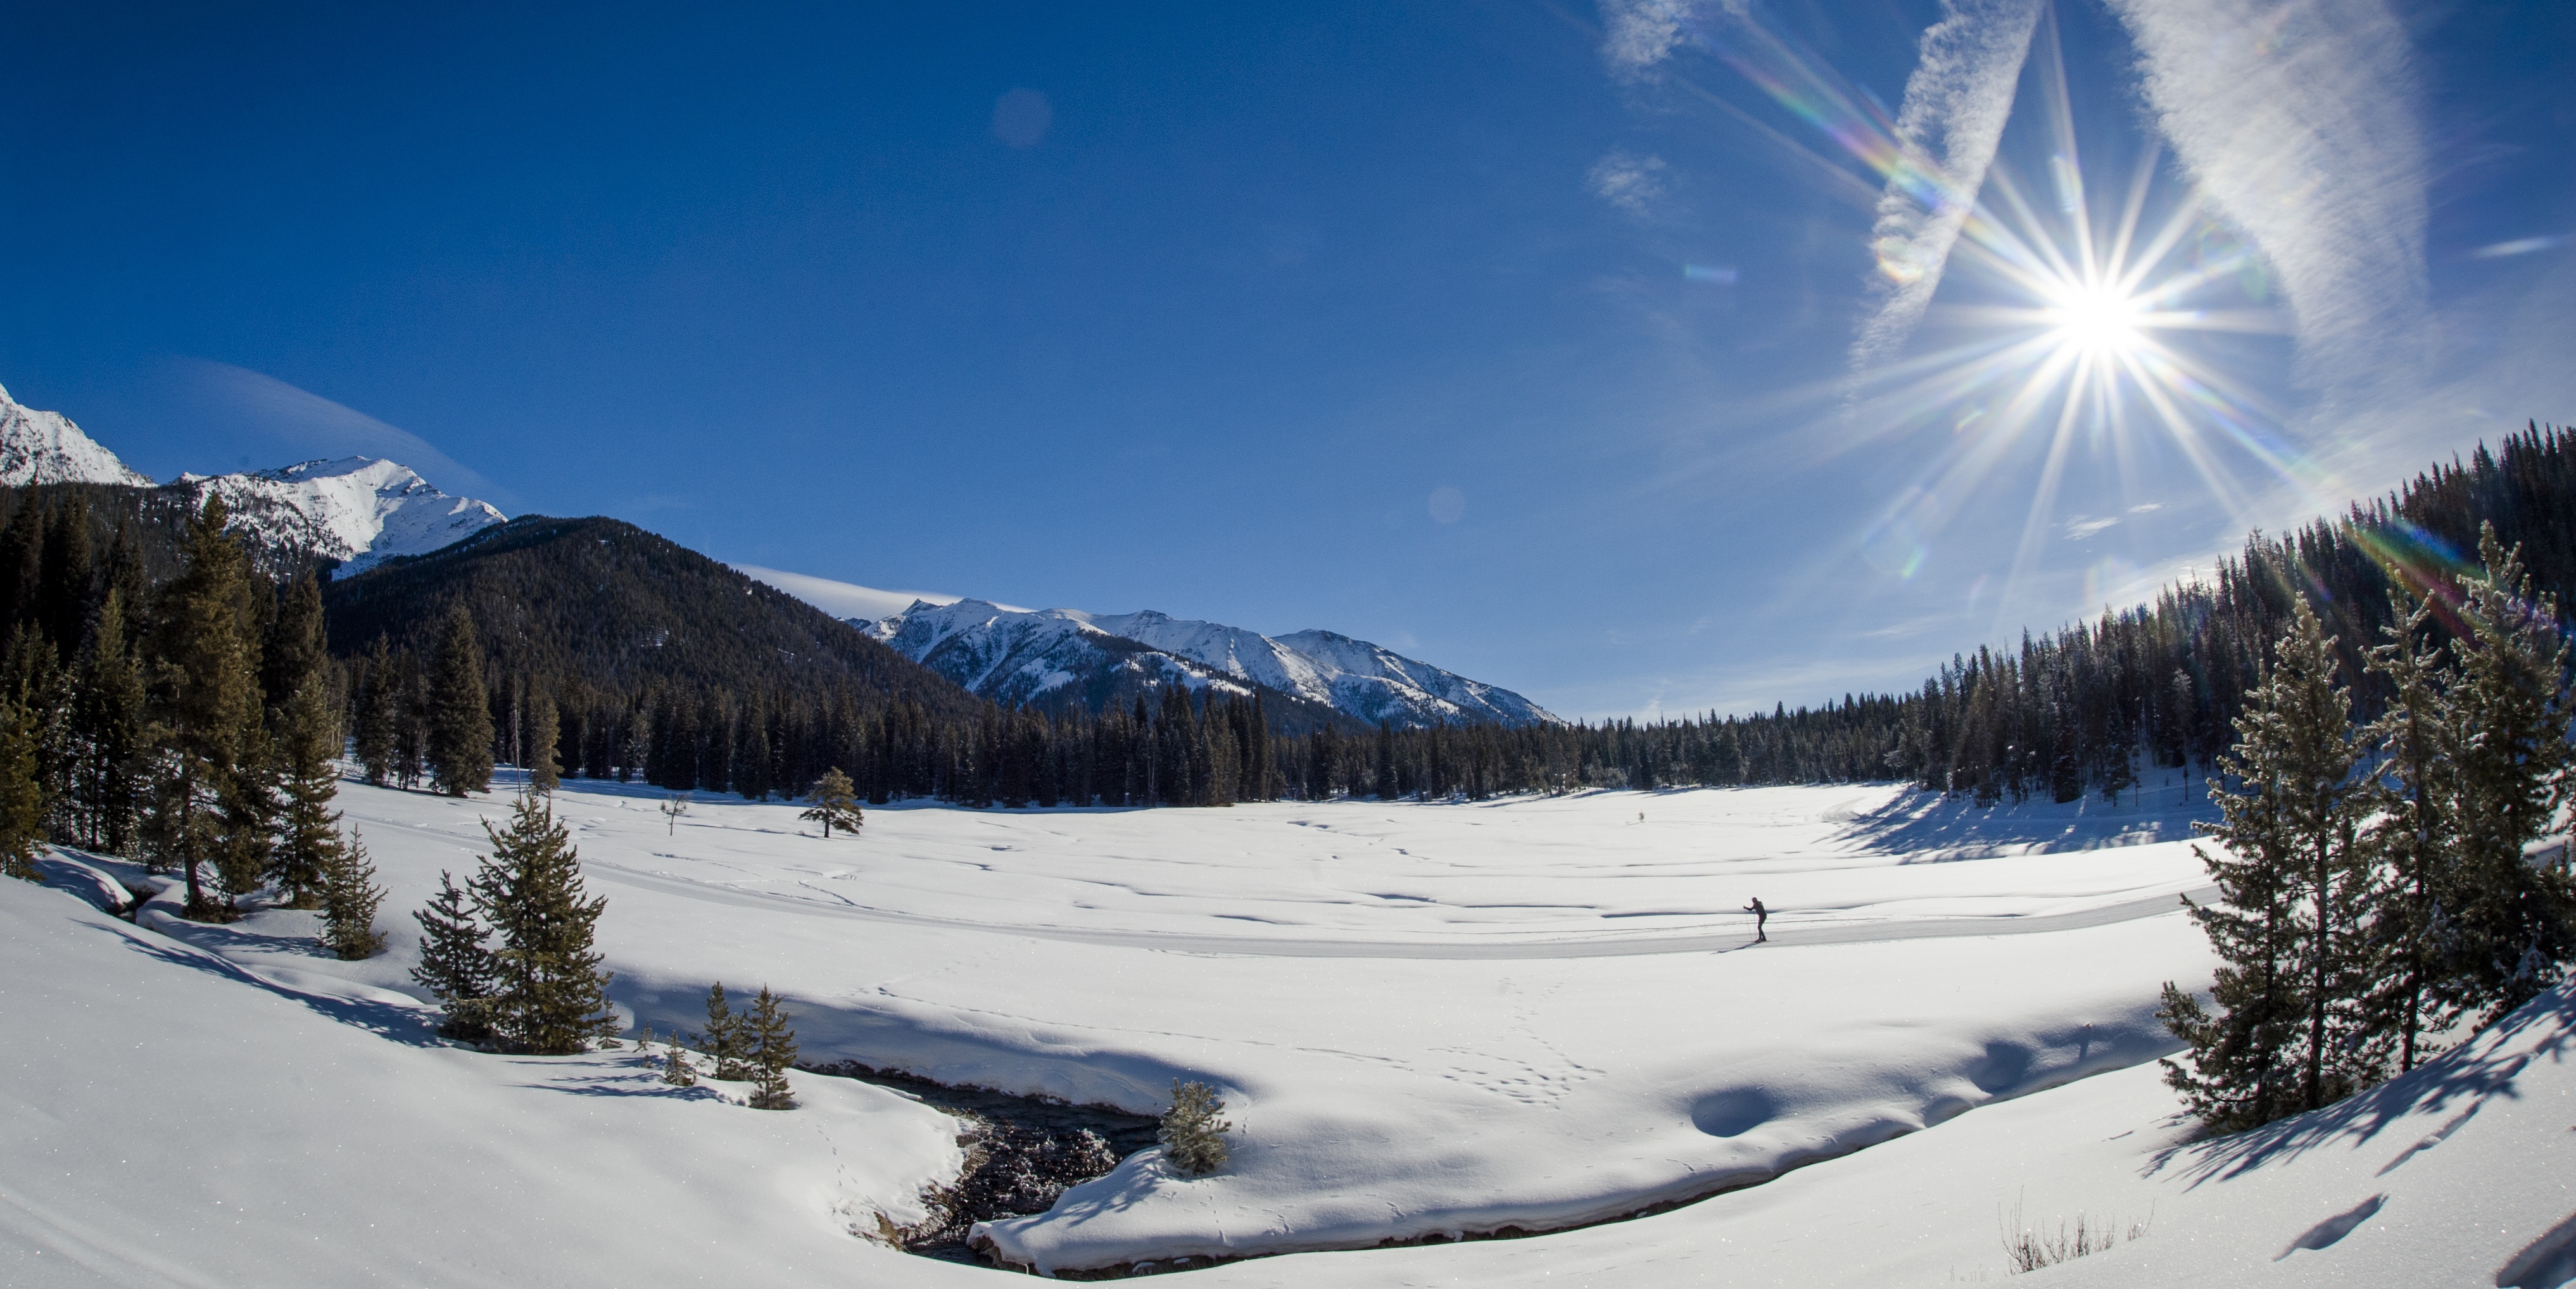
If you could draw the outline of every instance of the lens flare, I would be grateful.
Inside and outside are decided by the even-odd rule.
[[[1919,434],[1938,450],[1856,540],[1861,557],[1902,578],[1923,570],[1942,533],[1963,514],[1990,511],[2005,474],[2037,466],[2010,573],[1980,595],[2003,627],[2057,520],[2059,493],[2080,447],[2107,456],[2103,486],[2124,492],[2138,483],[2165,487],[2148,458],[2176,457],[2234,524],[2251,522],[2257,495],[2280,483],[2321,495],[2324,473],[2278,433],[2283,417],[2235,373],[2266,349],[2206,343],[2215,333],[2287,334],[2286,317],[2245,283],[2264,281],[2262,261],[2205,211],[2195,192],[2161,173],[2159,147],[2149,138],[2126,185],[2096,192],[2078,145],[2055,11],[2045,11],[2029,56],[2040,99],[2020,135],[2027,155],[2033,125],[2045,159],[2029,179],[1999,156],[1977,192],[1966,192],[1896,129],[1888,111],[1751,7],[1711,6],[1685,28],[1694,40],[1832,145],[1815,150],[1710,94],[1704,97],[1827,176],[1837,194],[1868,210],[1895,192],[1927,212],[1965,211],[1945,265],[1912,264],[1886,245],[1873,246],[1879,275],[1897,284],[1945,269],[1926,324],[1940,329],[1940,344],[1864,367],[1834,389],[1835,411],[1799,437],[1800,449],[1830,459]],[[2137,498],[2106,499],[2128,514]]]

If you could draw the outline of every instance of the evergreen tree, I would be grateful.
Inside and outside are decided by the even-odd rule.
[[[270,622],[262,655],[261,679],[264,701],[273,712],[284,709],[308,681],[320,673],[327,664],[324,609],[317,578],[309,569],[290,585],[278,603],[274,619]]]
[[[2221,890],[2222,906],[2195,907],[2192,914],[2225,964],[2217,972],[2215,1017],[2170,983],[2165,988],[2165,1020],[2191,1050],[2191,1068],[2166,1060],[2167,1080],[2206,1123],[2230,1131],[2335,1100],[2371,1078],[2370,1057],[2354,1043],[2369,1029],[2359,1003],[2370,964],[2360,923],[2370,873],[2360,831],[2375,798],[2357,767],[2361,754],[2351,726],[2347,691],[2334,685],[2335,644],[2302,597],[2294,626],[2276,645],[2272,664],[2238,721],[2239,741],[2220,766],[2241,787],[2212,786],[2224,822],[2204,827],[2227,847],[2225,854],[2198,853]]]
[[[325,875],[340,852],[339,813],[332,809],[339,773],[334,757],[342,745],[335,711],[325,697],[322,675],[308,676],[283,712],[278,746],[280,775],[284,798],[276,843],[270,857],[270,879],[288,894],[287,908],[319,908],[324,897]]]
[[[685,1088],[695,1086],[697,1082],[693,1059],[681,1045],[676,1031],[667,1038],[664,1051],[662,1082],[670,1086]]]
[[[2373,926],[2385,971],[2370,997],[2374,1029],[2395,1039],[2398,1073],[2418,1064],[2424,1034],[2447,1031],[2458,1019],[2458,1007],[2439,986],[2457,952],[2445,908],[2457,908],[2459,883],[2454,819],[2457,722],[2450,700],[2457,674],[2425,640],[2432,627],[2434,601],[2411,594],[2400,581],[2391,599],[2396,622],[2382,629],[2387,640],[2372,649],[2367,667],[2394,690],[2388,706],[2366,733],[2386,785],[2372,843],[2384,869],[2376,893]]]
[[[2568,795],[2570,708],[2566,684],[2567,646],[2560,634],[2555,596],[2534,596],[2518,550],[2504,551],[2490,523],[2481,534],[2482,575],[2463,579],[2459,618],[2466,629],[2454,645],[2461,675],[2452,695],[2456,716],[2456,826],[2463,895],[2454,915],[2459,940],[2452,997],[2487,1025],[2554,985],[2576,950],[2576,889],[2564,850],[2547,866],[2527,862],[2524,848],[2548,831]]]
[[[1177,1171],[1190,1176],[1206,1175],[1224,1166],[1231,1154],[1225,1137],[1233,1125],[1219,1117],[1225,1107],[1209,1084],[1173,1081],[1173,1106],[1162,1115],[1157,1136],[1166,1149],[1166,1159]]]
[[[455,885],[450,874],[442,871],[440,891],[430,904],[414,914],[422,929],[422,959],[410,977],[437,998],[445,1012],[440,1034],[481,1047],[494,1041],[494,1013],[498,966],[486,943],[492,932],[480,921],[473,897]]]
[[[88,635],[90,615],[94,606],[93,582],[95,573],[89,534],[89,513],[86,501],[77,493],[53,509],[41,556],[36,609],[43,632],[60,660],[77,658]]]
[[[140,817],[147,795],[145,778],[149,762],[145,688],[141,667],[128,641],[126,593],[112,583],[105,595],[83,658],[75,721],[85,758],[78,777],[88,826],[87,845],[117,855],[133,855],[139,841]]]
[[[364,960],[383,950],[386,936],[373,925],[386,891],[375,883],[376,872],[361,840],[354,833],[345,844],[335,844],[324,863],[320,893],[324,927],[321,942],[343,960]]]
[[[537,793],[551,795],[559,788],[561,768],[558,762],[559,718],[558,708],[550,691],[539,687],[531,697],[526,717],[525,758],[531,788]]]
[[[384,787],[396,780],[395,763],[397,740],[402,721],[406,688],[387,638],[380,633],[363,663],[355,723],[354,752],[370,784]]]
[[[856,798],[854,786],[847,775],[837,767],[827,770],[812,788],[812,797],[816,804],[801,814],[799,818],[820,823],[824,838],[828,839],[834,826],[854,835],[862,825],[863,813]]]
[[[492,749],[493,727],[482,671],[482,654],[469,612],[459,603],[449,613],[437,660],[430,698],[428,755],[437,788],[444,794],[458,797],[488,789],[493,767]]]
[[[41,839],[45,803],[37,775],[32,716],[22,705],[0,698],[0,875],[31,881],[41,881],[41,871],[33,864],[37,846]]]
[[[711,1077],[725,1081],[739,1081],[746,1078],[744,1020],[731,1011],[721,981],[711,985],[706,1004],[706,1029],[699,1035],[700,1045],[716,1063]]]
[[[181,545],[186,568],[158,597],[161,669],[157,706],[170,760],[160,804],[166,817],[157,832],[171,862],[182,870],[187,891],[186,916],[203,920],[230,916],[230,904],[218,904],[204,891],[200,874],[209,865],[222,865],[236,894],[247,866],[249,881],[255,882],[260,838],[249,834],[266,823],[256,808],[260,716],[255,637],[250,634],[250,571],[244,550],[224,531],[228,516],[221,494],[210,492],[201,511],[189,521]]]
[[[770,1110],[790,1110],[797,1105],[786,1074],[798,1054],[794,1034],[780,1000],[764,984],[741,1028],[746,1062],[751,1068],[755,1087],[750,1099],[752,1108]]]
[[[593,944],[596,921],[607,905],[605,898],[585,898],[576,852],[564,827],[540,799],[524,794],[516,800],[508,827],[484,826],[493,850],[471,885],[479,909],[491,923],[498,943],[492,956],[495,974],[494,1023],[502,1042],[513,1050],[557,1056],[586,1050],[593,1039],[613,1036],[618,1022],[605,994],[610,975],[597,969],[602,958]]]

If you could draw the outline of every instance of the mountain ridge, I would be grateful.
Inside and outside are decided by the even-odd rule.
[[[1439,724],[1547,725],[1564,722],[1515,692],[1473,680],[1353,637],[1314,628],[1278,638],[1218,623],[1176,618],[1152,609],[1126,614],[1096,614],[1074,609],[1018,610],[975,598],[944,605],[918,600],[903,611],[871,622],[852,618],[853,625],[971,691],[998,701],[1024,704],[1065,700],[1069,693],[1117,687],[1103,673],[1158,671],[1195,691],[1278,694],[1368,724],[1411,728]]]

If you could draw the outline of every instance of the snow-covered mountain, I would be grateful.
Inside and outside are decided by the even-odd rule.
[[[1014,610],[972,598],[944,606],[918,601],[899,613],[857,626],[981,696],[1011,703],[1058,697],[1070,686],[1087,695],[1108,677],[1156,673],[1200,689],[1214,683],[1223,692],[1267,688],[1367,721],[1413,727],[1444,722],[1528,725],[1559,720],[1519,695],[1336,633],[1314,629],[1276,638],[1221,624],[1173,618],[1155,611],[1103,616],[1072,609]]]
[[[1004,703],[1060,702],[1077,698],[1094,710],[1143,689],[1182,685],[1194,691],[1246,697],[1254,690],[1212,668],[1093,627],[1072,611],[1031,612],[969,598],[942,606],[918,600],[901,612],[872,622],[853,618],[851,623],[974,693]]]
[[[115,454],[88,437],[71,420],[58,413],[27,408],[18,404],[0,387],[0,485],[16,486],[79,482],[151,487],[153,480],[125,466]]]
[[[182,475],[175,485],[191,490],[192,499],[219,491],[234,517],[233,527],[272,545],[300,547],[343,562],[346,572],[357,572],[387,559],[436,551],[508,518],[487,502],[445,494],[406,466],[389,461],[359,456],[332,460],[309,461],[279,469],[210,476]]]

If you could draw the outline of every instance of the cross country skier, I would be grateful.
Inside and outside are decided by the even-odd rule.
[[[1764,929],[1764,925],[1767,921],[1767,910],[1759,898],[1755,897],[1743,911],[1753,914],[1757,920],[1757,943],[1767,942],[1767,934]]]

